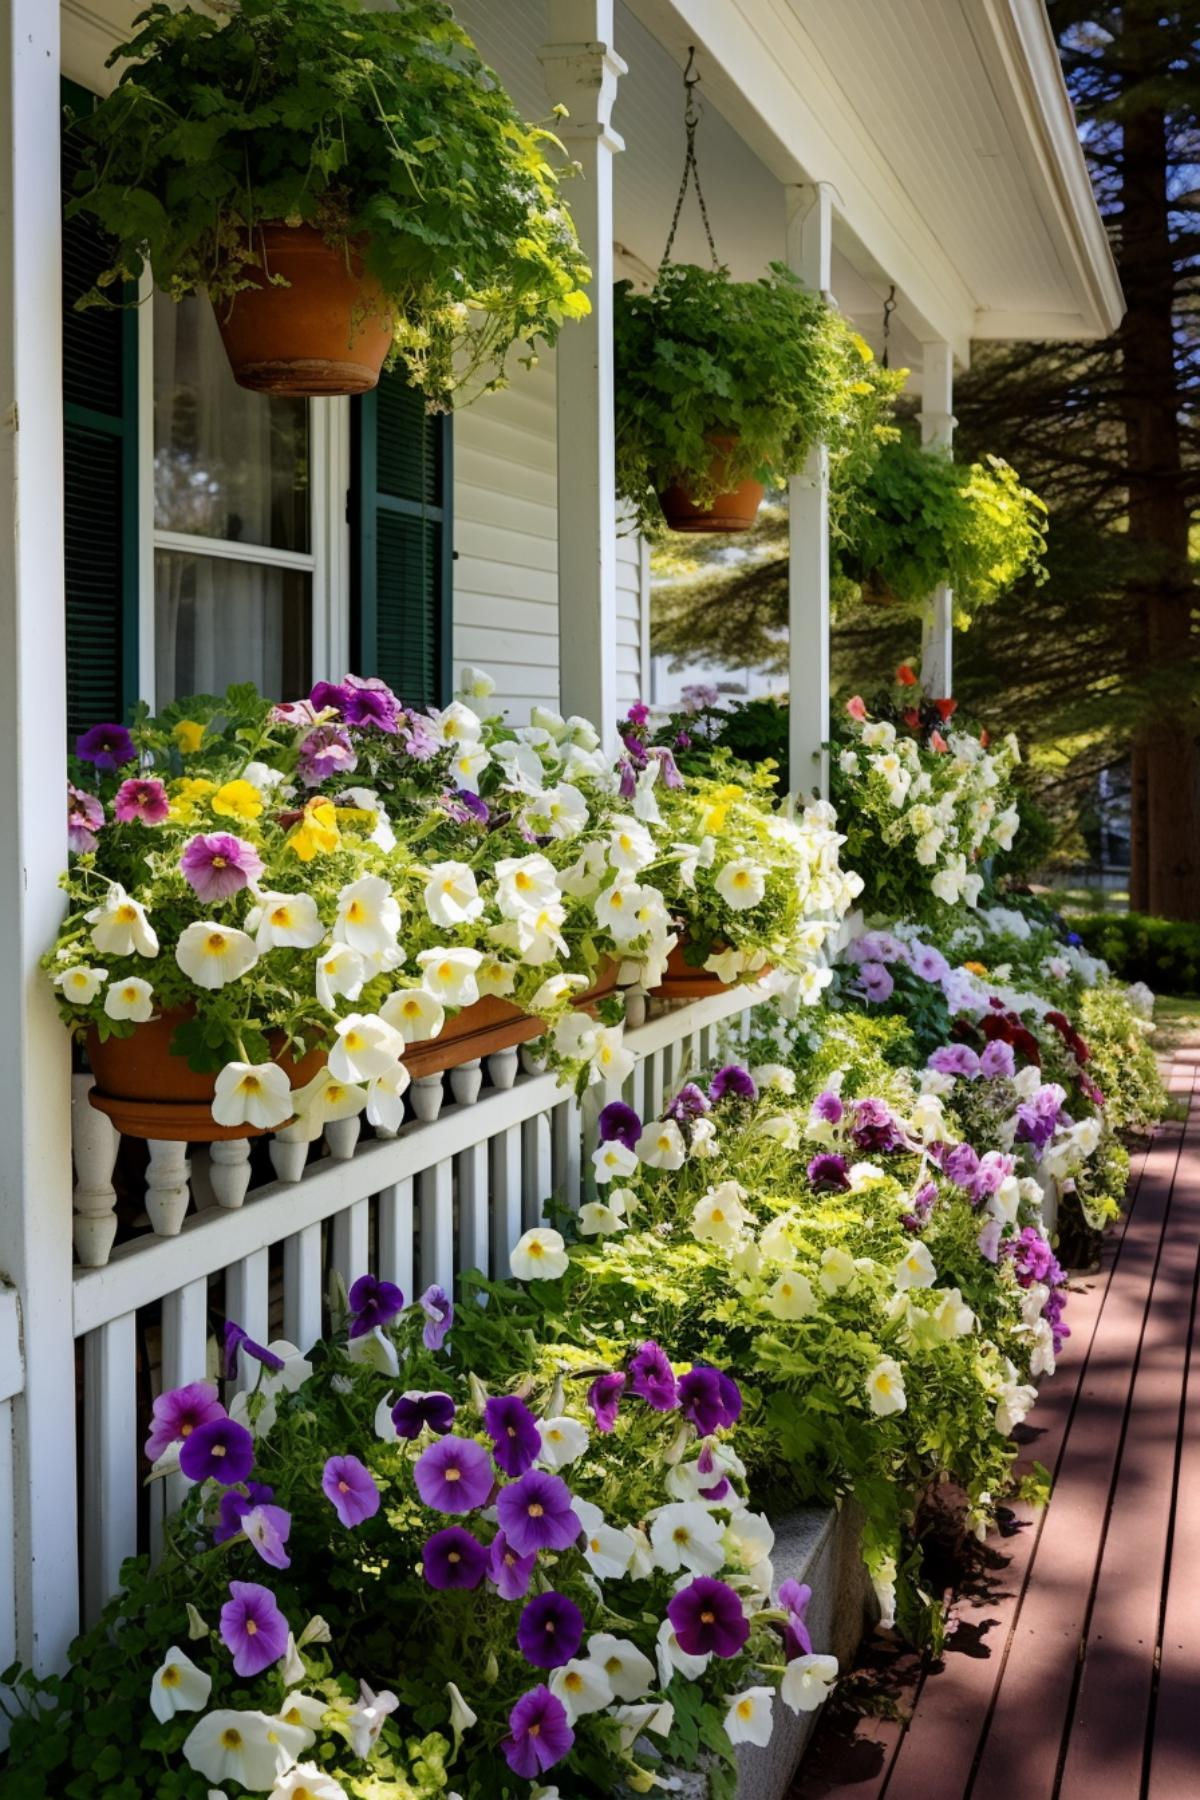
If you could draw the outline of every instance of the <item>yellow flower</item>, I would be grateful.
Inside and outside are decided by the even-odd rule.
[[[208,779],[183,777],[174,783],[171,791],[170,814],[173,819],[189,824],[196,818],[198,810],[207,797],[215,791],[215,784]]]
[[[988,973],[987,966],[977,961],[966,961],[963,966],[967,971],[980,977],[986,977]]]
[[[263,812],[263,800],[258,790],[249,782],[242,779],[236,779],[226,783],[214,794],[210,803],[213,812],[242,821],[253,821]]]
[[[183,718],[173,728],[172,735],[180,751],[185,755],[195,753],[200,747],[204,736],[205,728],[203,724]]]
[[[319,854],[329,853],[339,849],[341,840],[335,807],[328,799],[317,798],[308,802],[303,818],[288,840],[290,847],[302,861],[307,862]]]
[[[724,829],[730,805],[743,797],[743,789],[735,784],[728,784],[714,790],[706,799],[702,799],[699,803],[705,833],[716,833]]]

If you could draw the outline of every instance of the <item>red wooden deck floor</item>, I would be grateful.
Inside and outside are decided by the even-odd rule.
[[[1040,1462],[1054,1474],[1053,1493],[1045,1510],[1014,1504],[1002,1530],[991,1537],[952,1606],[953,1631],[941,1660],[930,1663],[874,1640],[822,1720],[794,1787],[792,1800],[1200,1800],[1200,1137],[1200,1048],[1199,1044],[1178,1050],[1167,1074],[1172,1095],[1188,1104],[1187,1120],[1164,1123],[1134,1160],[1126,1221],[1107,1241],[1100,1274],[1074,1281],[1066,1318],[1073,1335],[1020,1436],[1023,1463]]]

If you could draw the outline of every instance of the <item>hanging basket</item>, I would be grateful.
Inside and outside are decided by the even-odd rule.
[[[222,1127],[211,1116],[216,1075],[193,1071],[184,1057],[172,1053],[170,1045],[176,1028],[194,1015],[191,1008],[165,1012],[135,1027],[131,1037],[111,1037],[102,1042],[95,1028],[87,1032],[86,1053],[97,1083],[88,1094],[90,1105],[107,1115],[122,1134],[142,1139],[207,1143],[267,1135],[253,1126]],[[292,1087],[302,1086],[313,1078],[326,1061],[325,1050],[315,1048],[297,1062],[285,1053],[286,1039],[279,1033],[269,1039],[273,1060],[284,1070]]]
[[[409,1045],[403,1060],[413,1079],[445,1072],[467,1062],[524,1044],[543,1034],[547,1028],[541,1018],[527,1014],[511,1002],[492,996],[485,996],[446,1021],[438,1037]],[[616,991],[618,963],[606,957],[598,967],[595,983],[575,998],[574,1009],[594,1012],[597,1003]]]
[[[365,274],[362,249],[329,244],[314,227],[264,223],[255,228],[261,267],[248,266],[243,273],[252,285],[214,306],[217,322],[236,382],[247,389],[279,395],[322,397],[363,393],[375,387],[393,340],[393,325],[377,284]]]
[[[765,493],[764,485],[750,478],[729,489],[718,492],[710,505],[702,506],[693,501],[685,485],[677,482],[660,491],[659,499],[668,529],[682,533],[732,533],[746,531],[752,527]],[[716,451],[709,468],[709,480],[719,488],[725,478],[730,456],[738,441],[735,437],[709,432],[707,439]]]

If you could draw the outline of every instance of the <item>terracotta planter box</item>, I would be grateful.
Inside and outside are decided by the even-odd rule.
[[[393,339],[392,321],[383,310],[382,294],[364,272],[362,255],[330,244],[313,227],[266,223],[256,227],[261,268],[248,267],[243,274],[253,285],[214,305],[217,322],[236,381],[251,390],[283,395],[320,396],[359,394],[375,387]],[[288,285],[273,284],[270,276],[282,276]]]
[[[662,983],[650,991],[654,998],[665,1000],[697,999],[728,992],[732,984],[724,982],[714,973],[684,960],[688,939],[682,938],[669,955],[665,977]],[[754,980],[770,972],[770,965],[765,963],[762,968],[754,972]]]
[[[695,504],[684,484],[674,483],[660,492],[659,497],[667,525],[673,531],[684,533],[733,533],[751,529],[764,496],[764,485],[752,479],[747,479],[726,491],[719,492],[709,507]],[[718,485],[724,480],[730,452],[737,439],[710,433],[709,439],[716,449],[709,471],[710,479]]]
[[[414,1079],[444,1072],[466,1062],[521,1045],[543,1034],[545,1028],[540,1018],[528,1015],[510,1001],[486,995],[447,1021],[438,1037],[409,1045],[403,1061]],[[618,964],[609,958],[600,964],[594,984],[579,994],[574,1003],[575,1009],[591,1011],[600,1000],[615,992]]]
[[[85,1047],[96,1082],[88,1096],[91,1106],[108,1115],[119,1132],[138,1138],[168,1141],[215,1142],[268,1135],[254,1126],[222,1127],[212,1119],[211,1105],[215,1089],[215,1075],[194,1072],[183,1057],[172,1054],[170,1047],[175,1029],[191,1015],[186,1010],[166,1012],[136,1027],[131,1037],[100,1040],[96,1030],[89,1031]],[[286,1073],[293,1088],[311,1081],[325,1061],[325,1050],[314,1050],[297,1062],[282,1052],[282,1038],[272,1041],[273,1058]]]

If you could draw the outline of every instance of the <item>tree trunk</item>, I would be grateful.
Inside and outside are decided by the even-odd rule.
[[[1163,110],[1143,105],[1131,110],[1124,124],[1120,269],[1129,308],[1119,333],[1123,358],[1123,405],[1129,478],[1129,539],[1141,553],[1140,571],[1128,590],[1130,621],[1145,709],[1134,749],[1132,904],[1169,918],[1200,919],[1200,755],[1196,701],[1181,689],[1176,675],[1191,656],[1193,590],[1188,563],[1189,515],[1177,415],[1179,397],[1174,335],[1174,270],[1168,218],[1168,134]],[[1145,41],[1147,73],[1155,67],[1154,18],[1145,7],[1128,9],[1123,36],[1133,64],[1143,64],[1137,37]]]

